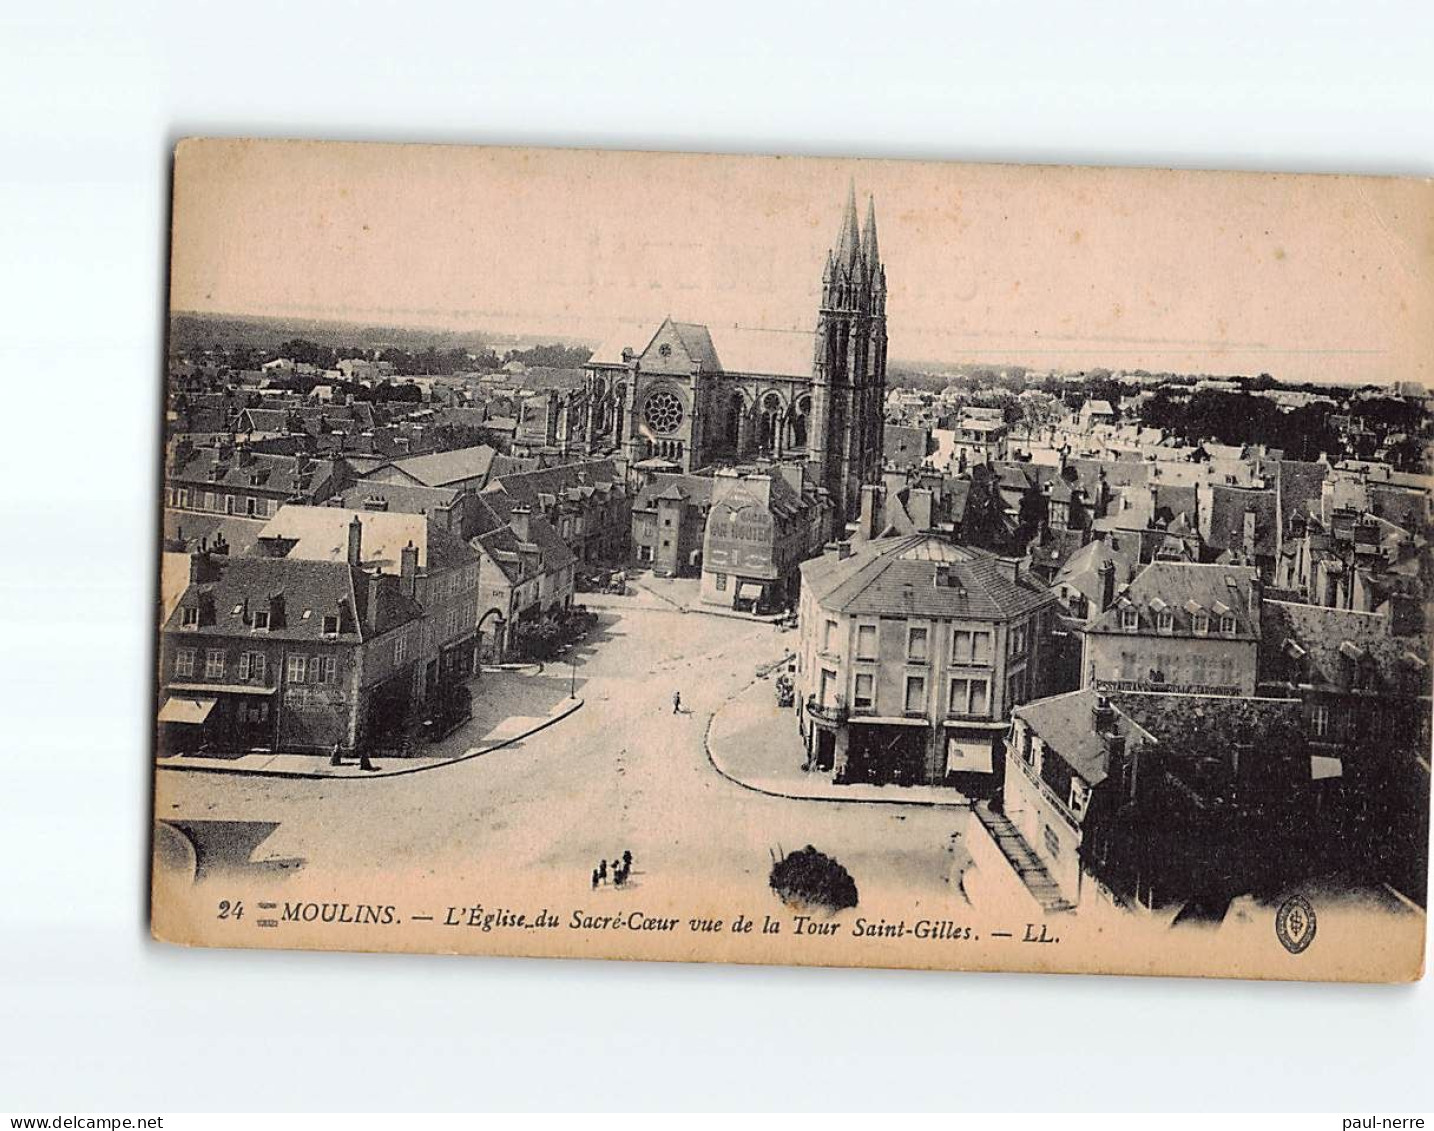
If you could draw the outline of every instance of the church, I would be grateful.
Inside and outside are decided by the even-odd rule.
[[[869,198],[864,226],[859,226],[854,184],[849,191],[837,239],[826,260],[815,327],[811,332],[711,326],[665,319],[658,327],[623,333],[597,350],[585,366],[587,452],[617,451],[631,467],[708,475],[720,467],[769,461],[807,464],[806,481],[827,493],[838,533],[859,513],[861,484],[880,482],[883,457],[883,420],[887,351],[885,271],[879,253],[874,200]]]

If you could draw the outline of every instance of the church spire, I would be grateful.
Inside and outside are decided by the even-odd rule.
[[[874,196],[868,196],[868,207],[861,242],[868,270],[874,273],[880,262],[878,245]]]
[[[856,261],[861,251],[854,184],[854,179],[849,182],[849,191],[836,252],[836,259],[839,264],[848,268]]]

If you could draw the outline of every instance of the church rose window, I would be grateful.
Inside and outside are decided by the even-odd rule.
[[[676,431],[682,423],[684,415],[682,405],[679,399],[674,393],[664,390],[658,390],[650,395],[644,404],[643,415],[646,422],[658,434],[670,434]]]

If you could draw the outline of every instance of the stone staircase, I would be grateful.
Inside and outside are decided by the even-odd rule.
[[[1074,906],[1063,894],[1040,859],[1033,851],[1011,821],[1004,815],[992,810],[988,802],[983,801],[974,806],[974,813],[991,838],[1033,897],[1048,914],[1073,910]]]

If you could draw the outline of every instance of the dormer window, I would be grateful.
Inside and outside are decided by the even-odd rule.
[[[1079,779],[1072,777],[1069,798],[1069,809],[1074,816],[1079,818],[1084,815],[1088,806],[1090,797],[1090,790],[1088,785]]]
[[[1210,615],[1202,610],[1194,614],[1192,622],[1195,635],[1200,636],[1204,636],[1208,635],[1210,627]]]
[[[268,611],[254,611],[252,619],[252,629],[255,631],[268,631],[270,626],[270,615]]]
[[[1138,611],[1132,606],[1127,605],[1122,608],[1120,612],[1120,626],[1123,631],[1132,632],[1137,631],[1139,626],[1139,618]]]
[[[197,629],[199,622],[199,610],[197,606],[183,606],[181,612],[181,629],[192,630]]]
[[[339,633],[339,617],[335,614],[324,615],[322,630],[324,636],[337,636]]]
[[[1236,620],[1232,613],[1221,616],[1220,625],[1220,630],[1223,635],[1232,636],[1236,633]]]
[[[1158,632],[1169,635],[1173,633],[1173,612],[1168,609],[1161,609],[1157,614],[1157,628]]]

